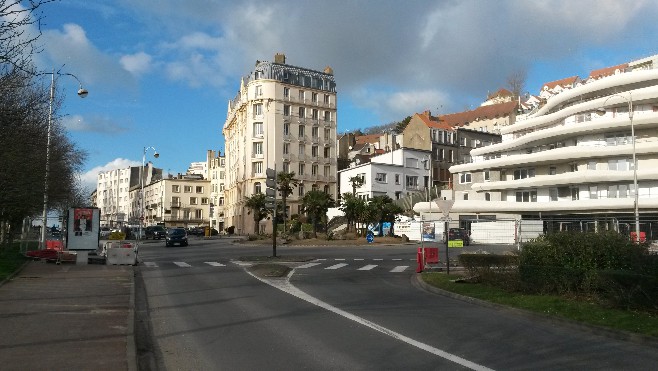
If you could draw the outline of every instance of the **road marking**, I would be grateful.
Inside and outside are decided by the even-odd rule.
[[[244,267],[253,265],[250,262],[236,261],[233,260],[230,262],[236,265]]]
[[[376,261],[382,261],[385,259],[379,258],[376,258],[372,260]]]
[[[337,258],[333,260],[337,261],[344,261],[347,259],[343,258]]]
[[[192,266],[187,263],[183,262],[172,262],[176,265],[180,267],[190,267]]]
[[[315,259],[318,261],[325,261],[328,259],[324,258],[319,258],[321,259]]]
[[[396,266],[396,267],[390,270],[390,272],[397,273],[405,271],[409,266]]]
[[[372,322],[340,309],[309,295],[292,285],[289,280],[296,270],[294,268],[284,280],[272,280],[259,277],[252,273],[247,271],[248,274],[262,282],[307,302],[339,315],[343,317],[375,330],[388,336],[406,343],[450,361],[468,368],[479,371],[493,371],[493,370],[450,353],[413,339]]]
[[[376,267],[378,266],[376,265],[366,265],[362,267],[357,269],[358,270],[363,270],[363,271],[367,270],[371,270]]]
[[[224,264],[217,262],[203,262],[206,264],[216,267],[221,267],[225,266]]]
[[[296,268],[303,268],[301,269],[309,268],[319,265],[321,265],[321,263],[309,263],[302,265]]]
[[[362,261],[366,259],[360,258],[355,258],[354,261]]]
[[[143,264],[147,267],[152,267],[154,268],[159,266],[154,262],[144,262]]]
[[[343,263],[339,263],[329,267],[324,268],[327,269],[334,270],[339,269],[348,265],[349,264]]]
[[[399,258],[396,258],[391,260],[395,261],[400,261],[403,259]]]

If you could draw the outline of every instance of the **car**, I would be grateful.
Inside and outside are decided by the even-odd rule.
[[[167,247],[176,245],[177,244],[181,246],[188,246],[187,231],[183,228],[171,228],[166,231],[165,243]]]
[[[153,226],[147,226],[144,232],[144,238],[147,239],[160,239],[164,238],[166,233],[166,230],[163,226],[157,225]]]
[[[462,240],[464,245],[466,246],[470,245],[470,237],[469,233],[466,229],[462,228],[450,228],[448,233],[449,239],[450,240],[457,240],[461,239]]]
[[[101,227],[100,232],[100,237],[104,238],[109,237],[109,236],[111,232],[109,227]]]
[[[189,228],[188,233],[189,235],[198,236],[204,236],[205,234],[205,228],[201,227],[191,227],[193,228]]]

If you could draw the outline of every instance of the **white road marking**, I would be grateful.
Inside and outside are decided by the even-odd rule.
[[[309,268],[319,265],[321,265],[321,263],[309,263],[302,265],[296,268],[303,268],[301,269]]]
[[[259,277],[247,271],[247,273],[260,281],[298,298],[312,304],[334,313],[396,339],[455,363],[473,370],[482,371],[493,371],[493,370],[460,357],[416,340],[410,338],[367,320],[340,309],[311,296],[300,290],[290,283],[289,278],[295,273],[294,268],[284,280],[270,280]]]
[[[395,261],[400,261],[403,259],[399,258],[396,258],[391,260]]]
[[[320,261],[325,261],[328,259],[322,258],[316,260]]]
[[[360,258],[355,258],[354,261],[362,261],[366,259]]]
[[[236,265],[244,267],[253,265],[250,262],[236,261],[233,260],[230,262]]]
[[[390,272],[397,273],[405,271],[409,266],[396,266],[396,267],[390,270]]]
[[[154,268],[159,266],[154,262],[144,262],[143,264],[147,267],[152,267]]]
[[[183,262],[172,262],[176,265],[180,267],[190,267],[192,266],[187,263]]]
[[[206,264],[216,267],[221,267],[225,266],[224,264],[217,262],[203,262]]]
[[[366,265],[362,267],[357,269],[358,270],[371,270],[376,267],[378,266],[376,265]]]
[[[334,270],[339,269],[348,265],[349,264],[344,263],[341,263],[325,268],[326,269]]]
[[[337,261],[344,261],[347,259],[343,258],[337,258],[333,260]]]

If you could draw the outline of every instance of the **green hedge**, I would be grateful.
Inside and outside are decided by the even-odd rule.
[[[472,281],[485,283],[510,290],[517,290],[519,281],[517,267],[520,259],[517,255],[474,254],[464,253],[459,255],[459,262],[467,271]]]

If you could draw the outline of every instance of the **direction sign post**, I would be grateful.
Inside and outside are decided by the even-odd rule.
[[[449,257],[449,217],[450,211],[454,204],[454,200],[448,200],[436,199],[435,202],[443,214],[444,215],[445,225],[444,225],[446,256],[446,271],[449,276],[450,271],[449,266],[450,266]]]

